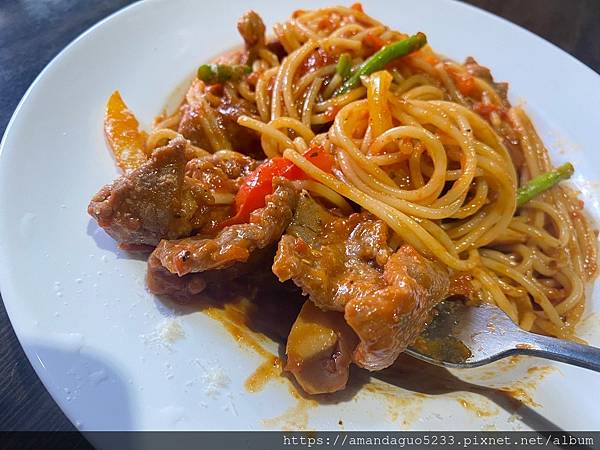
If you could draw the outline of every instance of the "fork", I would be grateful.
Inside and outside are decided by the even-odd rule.
[[[433,364],[449,368],[472,368],[484,365],[512,355],[531,355],[577,366],[600,372],[600,348],[594,347],[560,339],[539,335],[522,330],[501,310],[494,305],[484,304],[477,306],[470,306],[460,301],[446,301],[437,305],[429,325],[412,346],[405,352],[414,357]]]

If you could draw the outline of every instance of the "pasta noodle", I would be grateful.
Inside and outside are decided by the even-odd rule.
[[[236,124],[257,132],[266,158],[284,157],[303,170],[311,179],[298,181],[297,185],[348,214],[354,209],[352,203],[385,221],[394,232],[390,242],[395,248],[404,241],[428,257],[437,259],[454,273],[466,275],[471,281],[470,301],[495,303],[525,330],[573,339],[574,327],[583,311],[586,285],[596,273],[596,236],[573,190],[565,185],[555,186],[519,208],[516,191],[530,179],[553,169],[546,149],[523,108],[510,105],[506,97],[506,85],[494,82],[488,71],[469,58],[463,65],[443,58],[427,46],[361,79],[361,83],[340,95],[335,94],[346,80],[337,67],[340,55],[347,54],[353,66],[361,64],[381,46],[407,38],[405,34],[393,31],[365,14],[360,8],[333,7],[307,11],[297,11],[290,20],[275,26],[275,34],[286,55],[282,58],[264,46],[258,50],[252,66],[256,80],[227,81],[223,86],[226,95],[242,98],[256,106],[257,115],[240,115]],[[236,150],[216,117],[210,95],[193,95],[206,89],[201,81],[195,81],[198,90],[191,89],[186,101],[199,107],[202,127],[211,148],[192,148],[199,156],[218,150]],[[159,127],[148,136],[147,144],[150,149],[174,137],[181,114],[177,113],[160,121]],[[336,166],[331,174],[320,169],[301,154],[313,144],[318,144],[335,156]],[[218,199],[218,203],[233,203],[232,197]]]

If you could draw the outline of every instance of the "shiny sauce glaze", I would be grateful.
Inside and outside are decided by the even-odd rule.
[[[308,411],[322,403],[334,403],[350,401],[365,395],[374,395],[386,402],[389,419],[395,421],[402,414],[401,426],[407,427],[420,417],[423,400],[441,395],[448,395],[453,398],[466,410],[481,418],[497,415],[502,409],[512,414],[523,408],[539,406],[531,397],[531,393],[544,376],[553,370],[548,367],[532,367],[517,383],[499,387],[482,386],[478,383],[507,371],[515,370],[519,359],[513,358],[497,364],[480,374],[483,379],[468,381],[460,378],[450,371],[415,359],[403,353],[392,366],[379,372],[370,372],[353,366],[347,389],[338,393],[313,396],[307,396],[285,371],[285,343],[290,330],[306,297],[291,283],[279,283],[268,269],[253,275],[242,281],[237,281],[223,288],[209,290],[192,308],[201,310],[215,320],[219,321],[237,343],[260,356],[262,360],[258,366],[247,378],[244,384],[247,391],[253,393],[261,391],[268,383],[276,381],[284,383],[297,403],[279,416],[264,421],[267,427],[290,429],[306,429],[308,418]],[[273,343],[278,345],[277,355],[272,351]]]

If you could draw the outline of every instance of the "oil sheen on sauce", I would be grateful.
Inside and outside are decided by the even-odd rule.
[[[248,322],[249,318],[248,311],[252,306],[248,300],[242,298],[236,303],[228,304],[223,308],[212,307],[205,310],[206,314],[218,321],[225,328],[238,344],[252,350],[264,360],[246,380],[244,384],[247,391],[252,392],[259,392],[269,382],[280,378],[282,370],[282,364],[280,358],[275,355],[264,347],[263,344],[268,338],[251,331],[248,326]]]

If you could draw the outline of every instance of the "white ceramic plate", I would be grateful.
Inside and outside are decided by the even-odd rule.
[[[600,377],[584,370],[561,366],[559,370],[539,369],[549,364],[532,358],[511,368],[506,364],[458,375],[482,386],[522,387],[539,406],[514,409],[505,397],[490,390],[426,381],[396,380],[400,388],[376,379],[366,386],[319,404],[291,396],[288,381],[271,381],[260,393],[247,393],[243,382],[262,360],[254,352],[237,344],[218,322],[199,312],[166,319],[176,314],[145,291],[145,263],[116,250],[114,242],[91,222],[85,210],[91,196],[118,173],[104,143],[101,127],[105,100],[117,87],[143,124],[148,126],[177,86],[190,77],[198,64],[239,43],[234,20],[250,7],[258,11],[269,25],[286,18],[296,7],[309,8],[328,3],[317,0],[294,2],[253,1],[201,2],[193,0],[139,2],[99,23],[75,41],[42,72],[20,103],[3,138],[0,165],[0,281],[4,302],[21,343],[40,378],[68,417],[81,429],[258,429],[299,428],[322,429],[515,429],[540,428],[593,429],[599,425],[597,398],[590,394],[600,392]],[[426,31],[433,48],[458,60],[473,54],[481,63],[492,68],[497,79],[510,81],[512,101],[524,101],[558,163],[569,158],[577,167],[576,181],[594,215],[599,211],[595,187],[600,180],[597,132],[600,121],[600,77],[570,56],[537,37],[505,21],[464,4],[439,0],[405,1],[364,1],[366,12],[405,32]],[[580,333],[592,343],[600,345],[599,322],[592,311],[600,311],[600,297],[592,298]],[[185,335],[171,343],[159,336],[165,320],[176,320]]]

